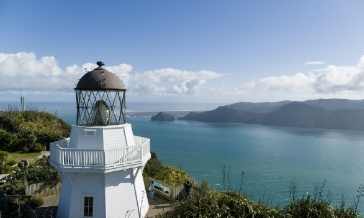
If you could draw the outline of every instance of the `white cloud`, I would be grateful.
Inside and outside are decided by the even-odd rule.
[[[187,71],[171,68],[166,68],[162,69],[154,70],[150,71],[146,71],[140,74],[136,74],[133,78],[133,81],[130,83],[133,90],[138,93],[154,93],[159,95],[178,94],[194,94],[198,89],[198,88],[209,80],[215,79],[221,76],[220,74],[210,71]]]
[[[323,65],[326,63],[322,61],[308,61],[304,63],[306,64],[304,65]]]
[[[52,56],[38,57],[33,53],[20,52],[18,53],[0,53],[0,91],[31,91],[35,92],[40,91],[52,92],[57,91],[70,92],[75,87],[79,78],[86,72],[96,67],[96,65],[91,63],[87,63],[80,65],[73,65],[62,68],[57,63],[56,58]],[[126,84],[129,91],[134,94],[149,95],[172,95],[179,94],[188,95],[193,94],[206,82],[217,78],[222,75],[211,71],[188,71],[171,68],[159,69],[138,73],[133,71],[133,66],[123,63],[117,65],[107,66],[106,68],[118,75]]]
[[[364,55],[356,65],[348,66],[329,65],[323,68],[313,70],[308,72],[285,75],[266,77],[243,83],[239,90],[241,98],[246,98],[253,94],[256,97],[261,100],[273,99],[277,100],[292,99],[297,100],[301,99],[314,98],[364,98]]]
[[[152,96],[164,96],[163,99],[171,99],[175,101],[185,98],[194,100],[188,96],[195,95],[195,100],[212,101],[268,101],[289,99],[296,100],[318,98],[364,98],[364,55],[355,65],[343,66],[338,65],[318,66],[310,71],[259,78],[251,81],[235,81],[233,76],[227,76],[211,71],[204,70],[198,71],[191,71],[172,68],[166,68],[136,72],[131,65],[123,63],[106,67],[111,71],[117,74],[127,85],[128,93],[137,96],[138,100]],[[3,100],[7,95],[21,92],[26,94],[33,93],[58,93],[63,92],[58,96],[70,96],[79,78],[86,72],[97,66],[92,63],[86,63],[79,65],[72,65],[61,68],[54,56],[37,57],[34,53],[18,52],[20,53],[0,53],[0,99]],[[179,96],[177,100],[174,96]]]

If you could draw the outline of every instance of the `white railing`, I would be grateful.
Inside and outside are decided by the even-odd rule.
[[[68,140],[62,140],[51,144],[50,149],[50,159],[52,164],[56,165],[56,167],[67,168],[92,168],[107,169],[119,167],[126,167],[130,165],[142,164],[145,161],[150,157],[150,140],[146,138],[135,136],[135,145],[121,148],[111,149],[106,150],[86,149],[82,149],[68,148]]]

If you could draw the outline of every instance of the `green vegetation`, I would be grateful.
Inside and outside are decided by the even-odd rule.
[[[44,150],[48,147],[50,142],[60,139],[69,135],[70,127],[65,122],[53,115],[47,112],[29,111],[20,112],[18,111],[0,111],[0,150],[12,152],[38,152]]]
[[[4,183],[0,184],[0,209],[2,217],[35,217],[36,208],[43,204],[43,200],[37,197],[26,195],[26,186],[39,183],[41,184],[40,190],[54,186],[60,181],[57,172],[49,165],[46,157],[40,158],[41,151],[46,150],[50,142],[69,136],[70,126],[63,121],[50,113],[33,111],[27,111],[23,112],[15,111],[0,111],[0,173],[5,173],[9,174]]]
[[[8,160],[13,162],[15,161],[16,163],[22,160],[26,160],[30,162],[31,163],[35,162],[41,154],[40,152],[9,152],[8,155]]]
[[[144,177],[150,177],[154,179],[156,179],[166,184],[171,185],[181,185],[188,180],[192,179],[191,178],[186,172],[180,169],[174,167],[168,166],[164,166],[159,160],[154,152],[151,153],[151,158],[146,165],[144,169]]]
[[[51,186],[55,185],[59,182],[59,178],[57,172],[54,168],[49,165],[47,157],[43,157],[32,164],[28,165],[28,162],[24,161],[20,162],[12,168],[12,172],[7,179],[7,182],[1,185],[0,186],[0,192],[11,194],[15,194],[20,195],[25,193],[25,183],[29,184],[42,183]]]
[[[300,199],[291,202],[282,212],[283,215],[289,215],[289,217],[301,217],[324,218],[350,218],[359,217],[359,214],[356,209],[350,208],[345,208],[344,206],[338,207],[334,207],[330,205],[328,201],[317,199],[309,195],[307,197],[303,197]]]
[[[193,195],[186,199],[176,206],[175,210],[164,215],[161,217],[198,217],[202,218],[215,217],[258,218],[356,218],[360,217],[356,209],[350,208],[345,208],[344,206],[336,207],[331,206],[329,202],[325,200],[316,198],[310,196],[302,197],[301,199],[293,200],[285,207],[281,208],[275,208],[269,207],[261,203],[258,203],[251,201],[246,197],[235,192],[219,192],[209,189],[206,183],[202,183],[200,186],[195,188]]]
[[[0,174],[3,174],[8,172],[10,167],[9,168],[8,159],[8,153],[3,151],[0,151]]]
[[[34,162],[29,165],[27,161],[21,161],[16,165],[12,167],[12,173],[6,178],[6,182],[0,185],[0,208],[3,217],[34,217],[35,212],[36,208],[43,204],[43,200],[41,198],[27,195],[25,191],[27,185],[39,183],[43,184],[43,188],[56,186],[55,185],[59,182],[59,178],[57,173],[54,168],[51,167],[48,162],[48,158],[44,157]]]
[[[196,189],[195,193],[191,197],[179,204],[171,217],[257,217],[261,218],[266,217],[280,217],[280,211],[277,209],[269,208],[261,204],[255,203],[250,201],[246,198],[234,193],[215,192],[208,189],[206,185],[201,185],[201,187]]]

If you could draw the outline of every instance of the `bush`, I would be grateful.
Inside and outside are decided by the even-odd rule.
[[[0,116],[0,129],[4,129],[6,131],[10,132],[14,132],[16,131],[16,127],[15,124],[11,118],[7,116]]]
[[[154,152],[151,153],[151,158],[147,163],[144,169],[144,176],[153,178],[161,181],[169,185],[180,185],[187,181],[191,179],[188,174],[184,171],[183,170],[168,166],[163,166]]]
[[[169,185],[181,185],[188,180],[192,180],[191,179],[187,173],[181,169],[176,168],[168,166],[163,166],[159,172],[152,178],[154,178],[163,182]]]
[[[10,160],[5,164],[10,167],[15,165],[18,163],[14,160]]]
[[[37,139],[35,135],[30,131],[25,130],[21,130],[16,136],[16,140],[14,141],[13,146],[17,151],[32,151],[35,146],[35,145]]]
[[[154,177],[160,172],[163,167],[156,154],[157,153],[151,152],[151,158],[147,163],[143,171],[145,175],[150,177]]]
[[[341,207],[339,208],[331,206],[327,201],[315,199],[309,196],[301,199],[292,201],[288,206],[282,209],[269,207],[262,204],[249,201],[246,197],[234,192],[217,192],[209,189],[206,182],[197,187],[192,196],[177,206],[176,210],[166,215],[166,217],[227,217],[256,218],[358,218],[359,214],[354,209]]]
[[[35,163],[29,166],[27,170],[27,177],[29,184],[42,182],[46,184],[53,185],[60,181],[59,180],[59,179],[57,171],[52,167],[49,165],[47,157],[43,157],[35,162]],[[18,173],[22,174],[25,172],[21,171]]]
[[[206,191],[206,190],[202,192],[198,191],[193,194],[192,197],[181,203],[176,209],[174,213],[171,217],[215,217],[219,218],[228,217],[267,218],[273,217],[278,218],[283,217],[279,209],[270,208],[263,205],[254,203],[250,201],[246,198],[238,194],[232,193],[227,193],[211,191]]]
[[[7,151],[11,149],[11,146],[13,142],[15,139],[14,135],[13,134],[6,131],[2,129],[0,129],[0,149],[3,150],[7,150]]]
[[[39,206],[43,205],[44,202],[42,198],[38,197],[33,197],[28,201],[30,202],[28,202],[31,207],[34,208],[41,207]]]
[[[332,206],[326,201],[313,198],[311,196],[307,196],[295,201],[292,201],[285,209],[285,213],[292,217],[299,217],[322,218],[351,218],[358,217],[358,213],[354,209],[348,208],[336,208]]]
[[[10,111],[2,111],[0,114],[0,149],[8,151],[39,151],[47,149],[49,145],[49,143],[68,136],[70,131],[70,126],[60,119],[53,115],[45,112],[29,111],[24,112]]]
[[[3,151],[0,151],[0,173],[4,173],[6,170],[6,164],[8,156],[8,153]]]
[[[43,151],[47,148],[46,147],[39,143],[36,143],[33,149],[31,150],[37,152]]]

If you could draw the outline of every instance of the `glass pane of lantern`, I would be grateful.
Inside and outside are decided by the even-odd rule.
[[[104,100],[100,100],[96,102],[94,106],[94,115],[95,113],[94,120],[94,125],[108,125],[110,120],[110,111],[109,107]]]

